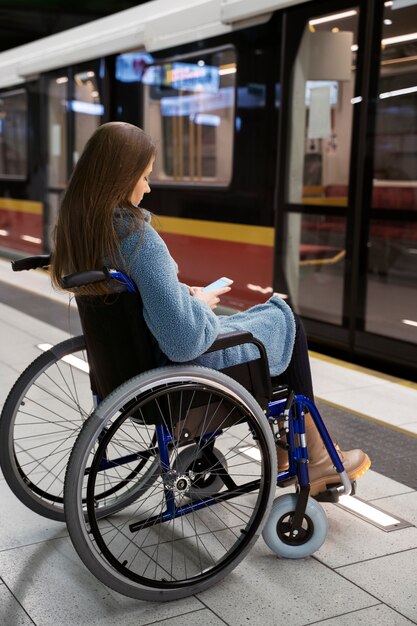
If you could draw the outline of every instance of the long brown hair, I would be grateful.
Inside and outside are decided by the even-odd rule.
[[[155,154],[155,146],[150,137],[141,129],[125,122],[110,122],[99,127],[88,141],[76,165],[63,198],[54,234],[54,250],[52,255],[51,276],[54,285],[59,288],[61,276],[75,272],[102,268],[105,258],[116,267],[118,260],[119,239],[114,224],[114,209],[120,209],[130,224],[130,229],[138,226],[138,220],[142,219],[141,211],[131,203],[130,197],[137,182]]]

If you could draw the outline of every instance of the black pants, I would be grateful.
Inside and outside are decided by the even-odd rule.
[[[301,321],[298,315],[294,315],[296,326],[296,333],[294,346],[290,362],[286,370],[278,376],[273,378],[273,384],[285,384],[297,394],[302,394],[307,396],[312,400],[314,400],[313,388],[306,335]]]

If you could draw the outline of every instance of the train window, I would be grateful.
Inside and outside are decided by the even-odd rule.
[[[417,35],[415,25],[417,21],[417,5],[397,8],[391,3],[385,3],[378,90],[376,129],[374,157],[373,206],[377,208],[417,210]]]
[[[291,238],[288,242],[289,251],[291,250],[292,242],[296,227],[301,236],[301,242],[297,251],[298,261],[297,265],[290,263],[293,259],[292,253],[287,255],[286,268],[287,274],[293,282],[296,274],[300,288],[293,298],[293,304],[297,306],[304,316],[335,324],[341,324],[344,282],[343,277],[345,264],[346,220],[345,216],[326,215],[311,213],[291,213],[289,223],[291,227]]]
[[[87,70],[78,72],[74,76],[74,97],[71,103],[71,107],[74,114],[74,136],[73,159],[73,166],[76,163],[88,139],[101,123],[101,118],[104,112],[104,106],[100,103],[99,81],[97,74],[92,68]]]
[[[286,217],[287,241],[285,255],[285,268],[294,304],[302,315],[340,325],[343,323],[343,303],[346,247],[346,208],[348,204],[348,193],[354,94],[359,9],[353,9],[312,17],[307,21],[297,54],[292,75],[290,138],[288,171],[287,200],[292,206]],[[310,204],[305,214],[300,208]],[[318,207],[324,207],[323,214]]]
[[[378,89],[373,167],[372,207],[378,211],[373,212],[369,231],[365,327],[367,331],[417,344],[417,109],[417,36],[415,25],[417,21],[417,4],[408,2],[403,4],[384,2],[384,9]],[[388,292],[390,306],[385,306]]]
[[[288,201],[297,204],[321,205],[346,207],[348,202],[348,189],[354,97],[356,55],[358,48],[357,41],[358,9],[337,12],[311,19],[307,23],[298,52],[292,79],[292,113],[290,157]]]
[[[48,83],[48,132],[49,136],[48,153],[48,186],[54,188],[63,189],[67,181],[67,136],[66,113],[67,89],[68,77],[64,74],[51,78]]]
[[[144,88],[144,128],[156,141],[160,157],[155,163],[152,178],[153,182],[226,186],[230,183],[232,173],[236,68],[236,55],[233,48],[226,48],[166,62],[150,64],[145,69],[142,76]]]
[[[0,95],[0,178],[15,178],[19,179],[26,178],[27,174],[27,96],[25,90],[16,90],[18,91],[7,92]]]

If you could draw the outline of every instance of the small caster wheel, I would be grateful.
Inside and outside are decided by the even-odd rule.
[[[192,444],[181,450],[172,464],[172,468],[181,475],[188,475],[191,480],[188,492],[184,495],[193,500],[200,499],[205,497],[212,496],[219,492],[224,485],[223,481],[217,470],[213,471],[213,465],[204,458],[198,445]],[[213,447],[213,453],[216,458],[222,465],[225,470],[227,470],[227,463],[223,454],[217,449]]]
[[[273,503],[269,517],[263,529],[263,539],[271,550],[280,557],[292,559],[304,558],[313,554],[319,549],[326,539],[328,528],[327,516],[321,505],[313,499],[309,498],[301,527],[296,536],[292,536],[290,532],[291,524],[298,498],[297,494],[286,494],[275,499]]]

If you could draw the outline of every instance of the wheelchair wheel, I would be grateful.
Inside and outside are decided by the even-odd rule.
[[[192,444],[179,451],[177,458],[173,461],[173,469],[180,474],[186,474],[192,477],[187,495],[190,499],[194,500],[215,494],[222,488],[223,484],[222,474],[227,468],[227,462],[221,451],[213,448],[212,452],[215,458],[218,463],[217,467],[213,465],[213,461],[204,457],[200,446],[196,444]]]
[[[201,591],[220,580],[242,560],[259,535],[269,512],[276,486],[276,457],[273,438],[263,411],[251,395],[235,381],[219,372],[196,366],[172,366],[151,371],[134,378],[122,385],[104,400],[85,424],[70,456],[65,483],[64,499],[69,533],[75,548],[86,566],[104,583],[118,592],[137,599],[166,601],[188,596]],[[101,519],[97,516],[96,495],[104,485],[120,480],[133,464],[151,448],[151,441],[136,437],[135,426],[142,418],[143,424],[155,422],[158,435],[156,457],[161,465],[156,480],[133,501],[118,512]],[[206,497],[201,492],[195,501],[190,496],[202,475],[192,461],[184,463],[187,448],[192,449],[194,458],[204,458],[204,475],[217,475]],[[86,492],[86,513],[82,503]],[[106,501],[106,506],[112,505],[110,496]],[[124,495],[116,492],[115,499]]]
[[[275,499],[268,519],[263,530],[263,539],[271,550],[280,557],[292,559],[304,558],[313,554],[319,549],[326,539],[328,528],[327,516],[321,505],[313,499],[309,497],[303,521],[302,528],[296,537],[290,537],[290,521],[295,511],[298,495],[294,494],[286,494]]]
[[[0,465],[7,483],[16,496],[34,512],[57,521],[65,521],[63,495],[65,471],[69,455],[82,425],[93,410],[93,401],[90,386],[84,336],[79,336],[67,340],[49,349],[32,362],[21,375],[7,397],[0,419]],[[136,489],[138,473],[150,481],[153,471],[158,469],[158,464],[149,464],[144,472],[144,462],[140,461],[132,470]],[[118,489],[114,484],[111,489]]]

